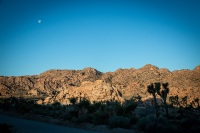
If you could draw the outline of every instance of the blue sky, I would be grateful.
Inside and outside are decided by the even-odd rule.
[[[162,68],[167,68],[170,70],[191,69],[200,64],[200,0],[106,0],[31,0],[0,0],[0,75],[14,76],[38,74],[49,69],[82,69],[86,67],[92,67],[103,72],[114,71],[119,68],[139,68],[147,64],[152,64]],[[41,19],[41,23],[37,22]]]

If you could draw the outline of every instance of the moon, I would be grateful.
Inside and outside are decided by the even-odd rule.
[[[39,25],[42,21],[43,20],[38,20]]]

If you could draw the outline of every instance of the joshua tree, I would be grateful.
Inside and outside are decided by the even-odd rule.
[[[187,107],[187,100],[188,96],[184,96],[181,101],[182,102],[180,102],[183,108]]]
[[[163,88],[161,91],[160,86],[158,87],[156,91],[157,91],[157,93],[163,100],[166,112],[166,116],[168,117],[168,107],[166,102],[167,96],[168,92],[169,94],[169,90],[168,85],[170,84],[166,83],[162,83]]]
[[[153,84],[152,82],[151,84],[147,86],[147,91],[151,94],[153,95],[154,100],[154,104],[156,113],[156,117],[158,117],[159,116],[158,111],[158,107],[156,97],[157,88],[158,90],[160,87],[160,83],[155,83]]]
[[[169,101],[173,108],[175,105],[176,107],[180,107],[179,99],[178,95],[174,96],[170,96],[169,98]]]
[[[199,102],[199,98],[195,98],[194,101],[195,102],[197,103],[197,108],[199,108],[200,107]]]
[[[200,104],[199,106],[199,98],[195,98],[191,103],[190,105],[194,108],[199,108]]]
[[[161,91],[161,83],[157,82],[155,83],[153,85],[153,83],[147,87],[147,91],[151,94],[153,95],[154,99],[154,104],[156,111],[156,115],[158,118],[158,107],[156,97],[156,92],[163,100],[166,111],[166,115],[168,118],[168,107],[166,102],[167,96],[167,95],[169,92],[168,83],[162,83],[163,88]]]

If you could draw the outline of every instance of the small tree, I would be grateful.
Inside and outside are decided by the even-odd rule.
[[[180,107],[179,99],[178,95],[174,96],[170,96],[169,98],[169,101],[172,106],[172,107],[176,107],[174,106],[179,107]]]
[[[73,97],[71,98],[69,98],[71,104],[74,105],[75,105],[76,101],[77,103],[77,98]]]

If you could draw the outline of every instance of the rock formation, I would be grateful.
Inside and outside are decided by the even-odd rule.
[[[43,97],[44,100],[40,100],[39,103],[52,103],[56,101],[60,102],[63,104],[68,104],[71,97],[76,97],[80,99],[84,97],[92,101],[117,100],[122,101],[125,99],[129,99],[134,96],[140,95],[143,99],[147,99],[150,96],[147,92],[147,87],[150,83],[159,82],[168,82],[170,90],[169,96],[172,95],[178,95],[181,97],[188,96],[188,102],[193,100],[195,98],[200,98],[200,66],[198,66],[193,70],[178,70],[171,72],[168,69],[164,68],[159,69],[158,67],[148,64],[141,68],[137,69],[132,68],[130,69],[119,69],[114,72],[110,72],[104,73],[100,72],[95,69],[91,68],[86,68],[82,70],[50,70],[40,74],[41,75],[27,76],[17,76],[19,77],[11,76],[12,77],[4,76],[0,76],[0,97],[8,97],[12,96],[23,97]]]

